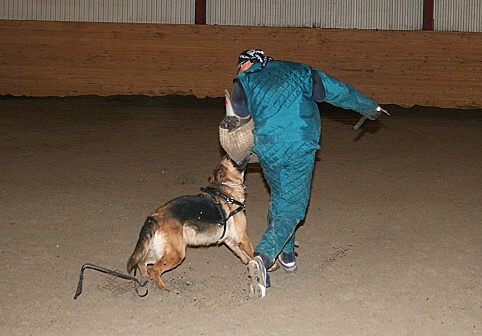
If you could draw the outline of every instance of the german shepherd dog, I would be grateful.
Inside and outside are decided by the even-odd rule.
[[[132,273],[134,269],[138,268],[142,277],[146,278],[149,276],[156,282],[160,289],[168,289],[161,277],[163,273],[176,267],[185,259],[187,246],[206,246],[225,243],[245,265],[253,256],[253,247],[247,232],[246,217],[244,210],[245,192],[244,175],[249,159],[237,164],[225,155],[217,165],[213,173],[208,179],[209,183],[206,188],[201,188],[201,193],[197,195],[188,195],[179,197],[167,202],[148,216],[140,232],[136,247],[127,264],[127,272]]]

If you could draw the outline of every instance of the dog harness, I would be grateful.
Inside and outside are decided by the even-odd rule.
[[[223,232],[219,240],[220,241],[223,239],[226,233],[227,225],[227,221],[232,217],[245,209],[245,205],[242,203],[232,198],[227,196],[217,189],[210,187],[209,187],[199,189],[204,193],[208,194],[212,199],[217,208],[222,219],[219,223],[217,223],[219,227],[223,227]],[[226,218],[226,213],[223,208],[221,203],[217,201],[216,197],[221,197],[226,203],[238,205],[238,208],[229,213],[229,214]]]

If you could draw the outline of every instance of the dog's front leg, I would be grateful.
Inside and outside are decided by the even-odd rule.
[[[250,239],[247,232],[248,231],[244,231],[242,235],[242,237],[238,245],[239,245],[242,250],[246,253],[249,259],[255,258],[254,257],[254,249]]]
[[[228,238],[224,242],[236,256],[238,256],[244,264],[247,264],[249,260],[253,259],[253,248],[251,242],[246,243],[240,242],[242,243],[237,243],[232,240]],[[247,245],[246,247],[244,246]]]

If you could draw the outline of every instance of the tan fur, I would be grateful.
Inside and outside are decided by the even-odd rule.
[[[182,222],[172,211],[171,202],[167,202],[151,214],[144,224],[134,251],[127,264],[127,269],[130,274],[137,266],[142,277],[151,277],[162,290],[168,288],[160,277],[163,273],[176,267],[182,262],[186,255],[186,246],[206,246],[224,243],[240,258],[245,265],[253,256],[253,247],[247,232],[245,211],[241,211],[230,218],[227,223],[226,232],[221,242],[220,239],[223,233],[223,228],[214,223],[202,227],[202,230],[189,224],[190,218]],[[218,164],[209,179],[209,187],[214,188],[226,195],[244,204],[245,198],[245,192],[242,186],[245,174],[237,169],[229,157],[224,157]],[[221,203],[226,215],[238,208],[238,205],[228,203],[217,197],[217,201]],[[234,185],[224,185],[220,182],[226,182]]]

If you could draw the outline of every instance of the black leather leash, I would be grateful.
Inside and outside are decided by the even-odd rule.
[[[79,277],[79,280],[74,298],[75,300],[82,292],[82,288],[84,275],[83,274],[85,269],[88,268],[96,270],[105,273],[125,279],[133,281],[136,284],[135,289],[136,292],[139,297],[144,297],[148,294],[148,290],[146,289],[145,293],[141,294],[139,292],[139,287],[145,287],[148,282],[147,279],[143,284],[136,278],[132,276],[108,269],[103,267],[88,263],[87,263],[82,266]]]

